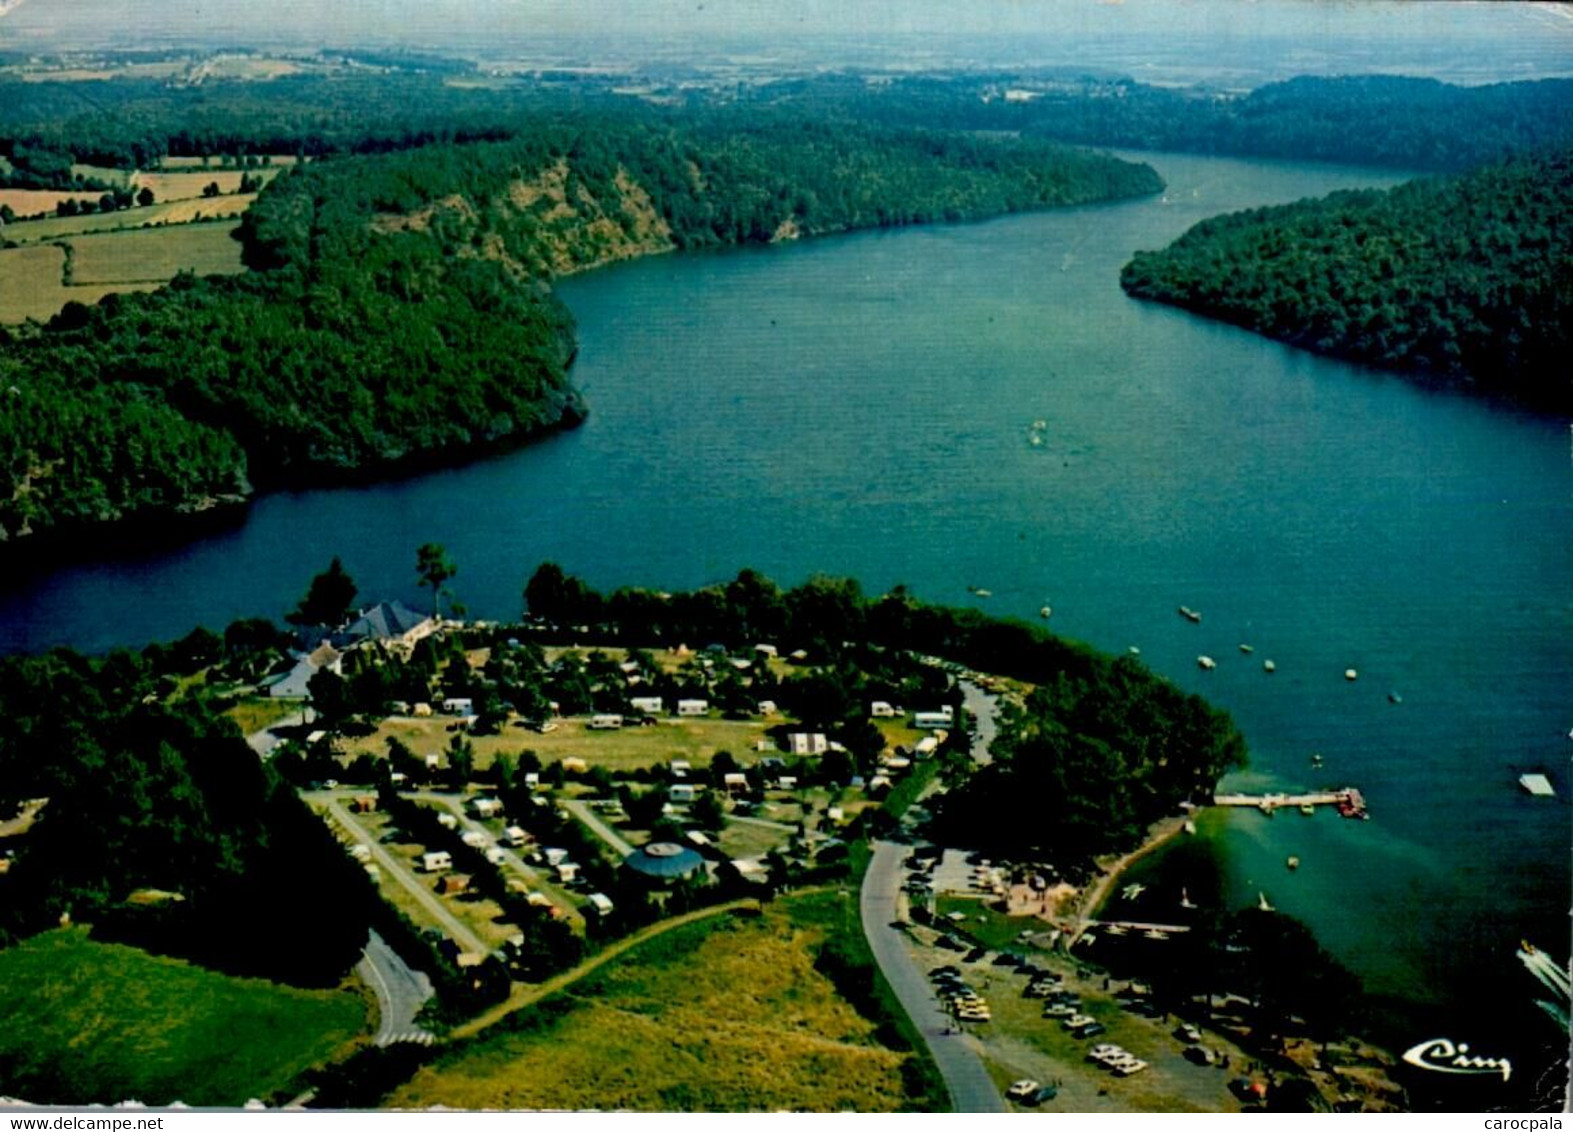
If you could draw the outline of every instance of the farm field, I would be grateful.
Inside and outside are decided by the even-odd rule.
[[[0,188],[0,205],[9,206],[17,217],[24,218],[46,214],[53,216],[58,204],[67,199],[97,202],[104,194],[99,191],[67,192],[16,188]],[[13,238],[15,224],[6,227],[6,238]]]
[[[642,1111],[894,1111],[903,1107],[902,1066],[909,1056],[883,1047],[874,1038],[874,1024],[857,1014],[813,964],[817,948],[833,930],[856,930],[855,900],[837,892],[815,892],[777,899],[760,916],[703,920],[656,937],[546,1000],[520,1011],[476,1038],[457,1045],[392,1095],[393,1107],[612,1109]],[[852,899],[851,927],[843,913]]]
[[[0,1035],[0,1093],[38,1103],[76,1104],[134,1099],[159,1106],[177,1100],[193,1105],[238,1106],[251,1097],[266,1099],[291,1088],[302,1071],[340,1053],[367,1029],[367,1002],[354,990],[304,991],[256,979],[235,978],[122,945],[94,942],[83,927],[48,932],[0,951],[0,1015],[8,1021]]]
[[[128,184],[132,177],[131,172],[118,168],[78,163],[73,163],[70,168],[73,175],[88,178],[92,178],[106,183],[124,187]]]
[[[74,251],[72,285],[115,284],[130,282],[164,282],[186,269],[198,275],[242,273],[241,244],[233,238],[235,223],[196,224],[165,228],[81,236],[69,241]]]
[[[159,163],[159,171],[183,171],[225,168],[222,164],[215,166],[216,158],[204,158],[200,156],[166,156]],[[283,155],[266,155],[271,165],[259,168],[287,168],[298,163],[299,159],[293,154]],[[265,155],[255,155],[260,158]]]
[[[278,174],[279,170],[271,167],[248,170],[218,168],[166,171],[139,171],[131,176],[132,187],[136,189],[149,188],[154,192],[156,201],[177,201],[203,198],[203,191],[210,184],[218,184],[221,194],[230,195],[237,193],[243,175],[248,175],[268,181]]]
[[[6,238],[21,245],[84,234],[170,226],[237,217],[256,199],[255,193],[167,202],[104,214],[81,215],[74,217],[50,217],[14,223],[6,227]]]
[[[718,750],[728,750],[746,765],[754,760],[755,745],[766,737],[764,722],[689,718],[667,720],[650,727],[629,727],[613,731],[587,729],[585,719],[559,719],[557,730],[544,734],[516,727],[506,727],[501,735],[472,737],[478,770],[488,769],[499,751],[534,750],[545,764],[571,757],[583,758],[590,766],[605,766],[615,771],[648,766],[685,758],[697,768],[706,765]],[[396,717],[385,720],[371,736],[344,741],[341,748],[349,759],[363,753],[386,755],[388,737],[397,737],[419,756],[443,753],[451,737],[447,729],[455,721],[450,717],[434,716],[429,718]]]

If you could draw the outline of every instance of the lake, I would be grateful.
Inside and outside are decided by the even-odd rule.
[[[0,598],[0,648],[135,644],[293,607],[311,577],[339,553],[366,596],[416,600],[415,546],[440,541],[460,568],[453,588],[473,617],[516,617],[527,577],[546,558],[598,586],[695,587],[752,566],[789,585],[815,572],[855,575],[871,593],[905,582],[921,597],[1032,618],[1048,603],[1055,631],[1116,652],[1135,646],[1152,668],[1232,711],[1252,747],[1252,767],[1228,784],[1248,791],[1358,785],[1374,820],[1210,812],[1197,838],[1142,867],[1153,882],[1145,919],[1169,908],[1188,879],[1235,907],[1267,899],[1307,922],[1383,1006],[1382,1030],[1394,1044],[1442,1036],[1526,1058],[1552,1025],[1527,1006],[1540,989],[1513,957],[1521,937],[1567,955],[1573,535],[1568,422],[1417,386],[1122,295],[1117,271],[1136,249],[1160,247],[1208,214],[1396,180],[1391,173],[1150,154],[1170,186],[1163,199],[723,253],[641,260],[563,282],[560,291],[581,322],[577,379],[593,410],[584,427],[484,463],[376,486],[264,497],[238,526],[177,548],[95,561],[42,575]],[[1559,797],[1533,800],[1515,782],[1525,769],[1548,770]],[[1203,613],[1198,625],[1176,615],[1182,603]]]

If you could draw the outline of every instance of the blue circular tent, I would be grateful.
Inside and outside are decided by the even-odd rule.
[[[666,880],[684,877],[703,867],[704,859],[692,849],[670,842],[654,842],[636,850],[625,858],[625,864],[639,873],[655,878]]]

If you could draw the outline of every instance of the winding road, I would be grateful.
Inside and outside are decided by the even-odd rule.
[[[904,845],[877,841],[860,893],[860,913],[863,929],[882,972],[924,1040],[946,1084],[954,1111],[965,1113],[992,1113],[1009,1111],[985,1068],[974,1039],[964,1032],[951,1033],[948,1019],[924,974],[917,968],[908,951],[904,934],[895,927]]]

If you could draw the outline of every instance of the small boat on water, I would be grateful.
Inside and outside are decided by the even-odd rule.
[[[977,586],[969,585],[967,588],[968,592],[978,597],[987,598],[992,596],[992,591]]]
[[[1313,753],[1310,757],[1310,763],[1313,768],[1321,768],[1323,765],[1323,756],[1318,753]]]
[[[1309,817],[1314,816],[1315,808],[1311,802],[1301,803],[1299,808],[1302,815]]]
[[[1348,681],[1354,682],[1358,677],[1357,670],[1353,668],[1345,669],[1344,677]]]
[[[1200,623],[1202,618],[1200,613],[1183,605],[1177,609],[1180,615],[1193,623]]]
[[[1136,656],[1140,655],[1140,648],[1134,645],[1129,647],[1128,651],[1130,655]]]
[[[1243,643],[1239,645],[1239,651],[1244,654],[1248,655],[1254,652],[1254,648],[1251,645]]]
[[[1298,869],[1301,860],[1296,856],[1289,856],[1286,860],[1286,867],[1291,871]]]
[[[1052,611],[1052,607],[1046,604],[1040,608],[1039,613],[1040,617],[1044,619],[1050,618]]]
[[[1276,666],[1274,660],[1268,659],[1263,661],[1263,671],[1270,674],[1276,671]]]
[[[1388,698],[1389,702],[1395,705],[1403,704],[1402,696],[1396,691],[1389,691]]]
[[[1210,656],[1202,655],[1197,658],[1198,666],[1205,670],[1211,670],[1216,667],[1216,663]]]
[[[1518,780],[1521,787],[1533,796],[1548,797],[1554,796],[1554,789],[1546,775],[1535,773],[1521,775]]]
[[[1269,902],[1264,892],[1259,891],[1259,909],[1264,912],[1273,912],[1276,910]]]

